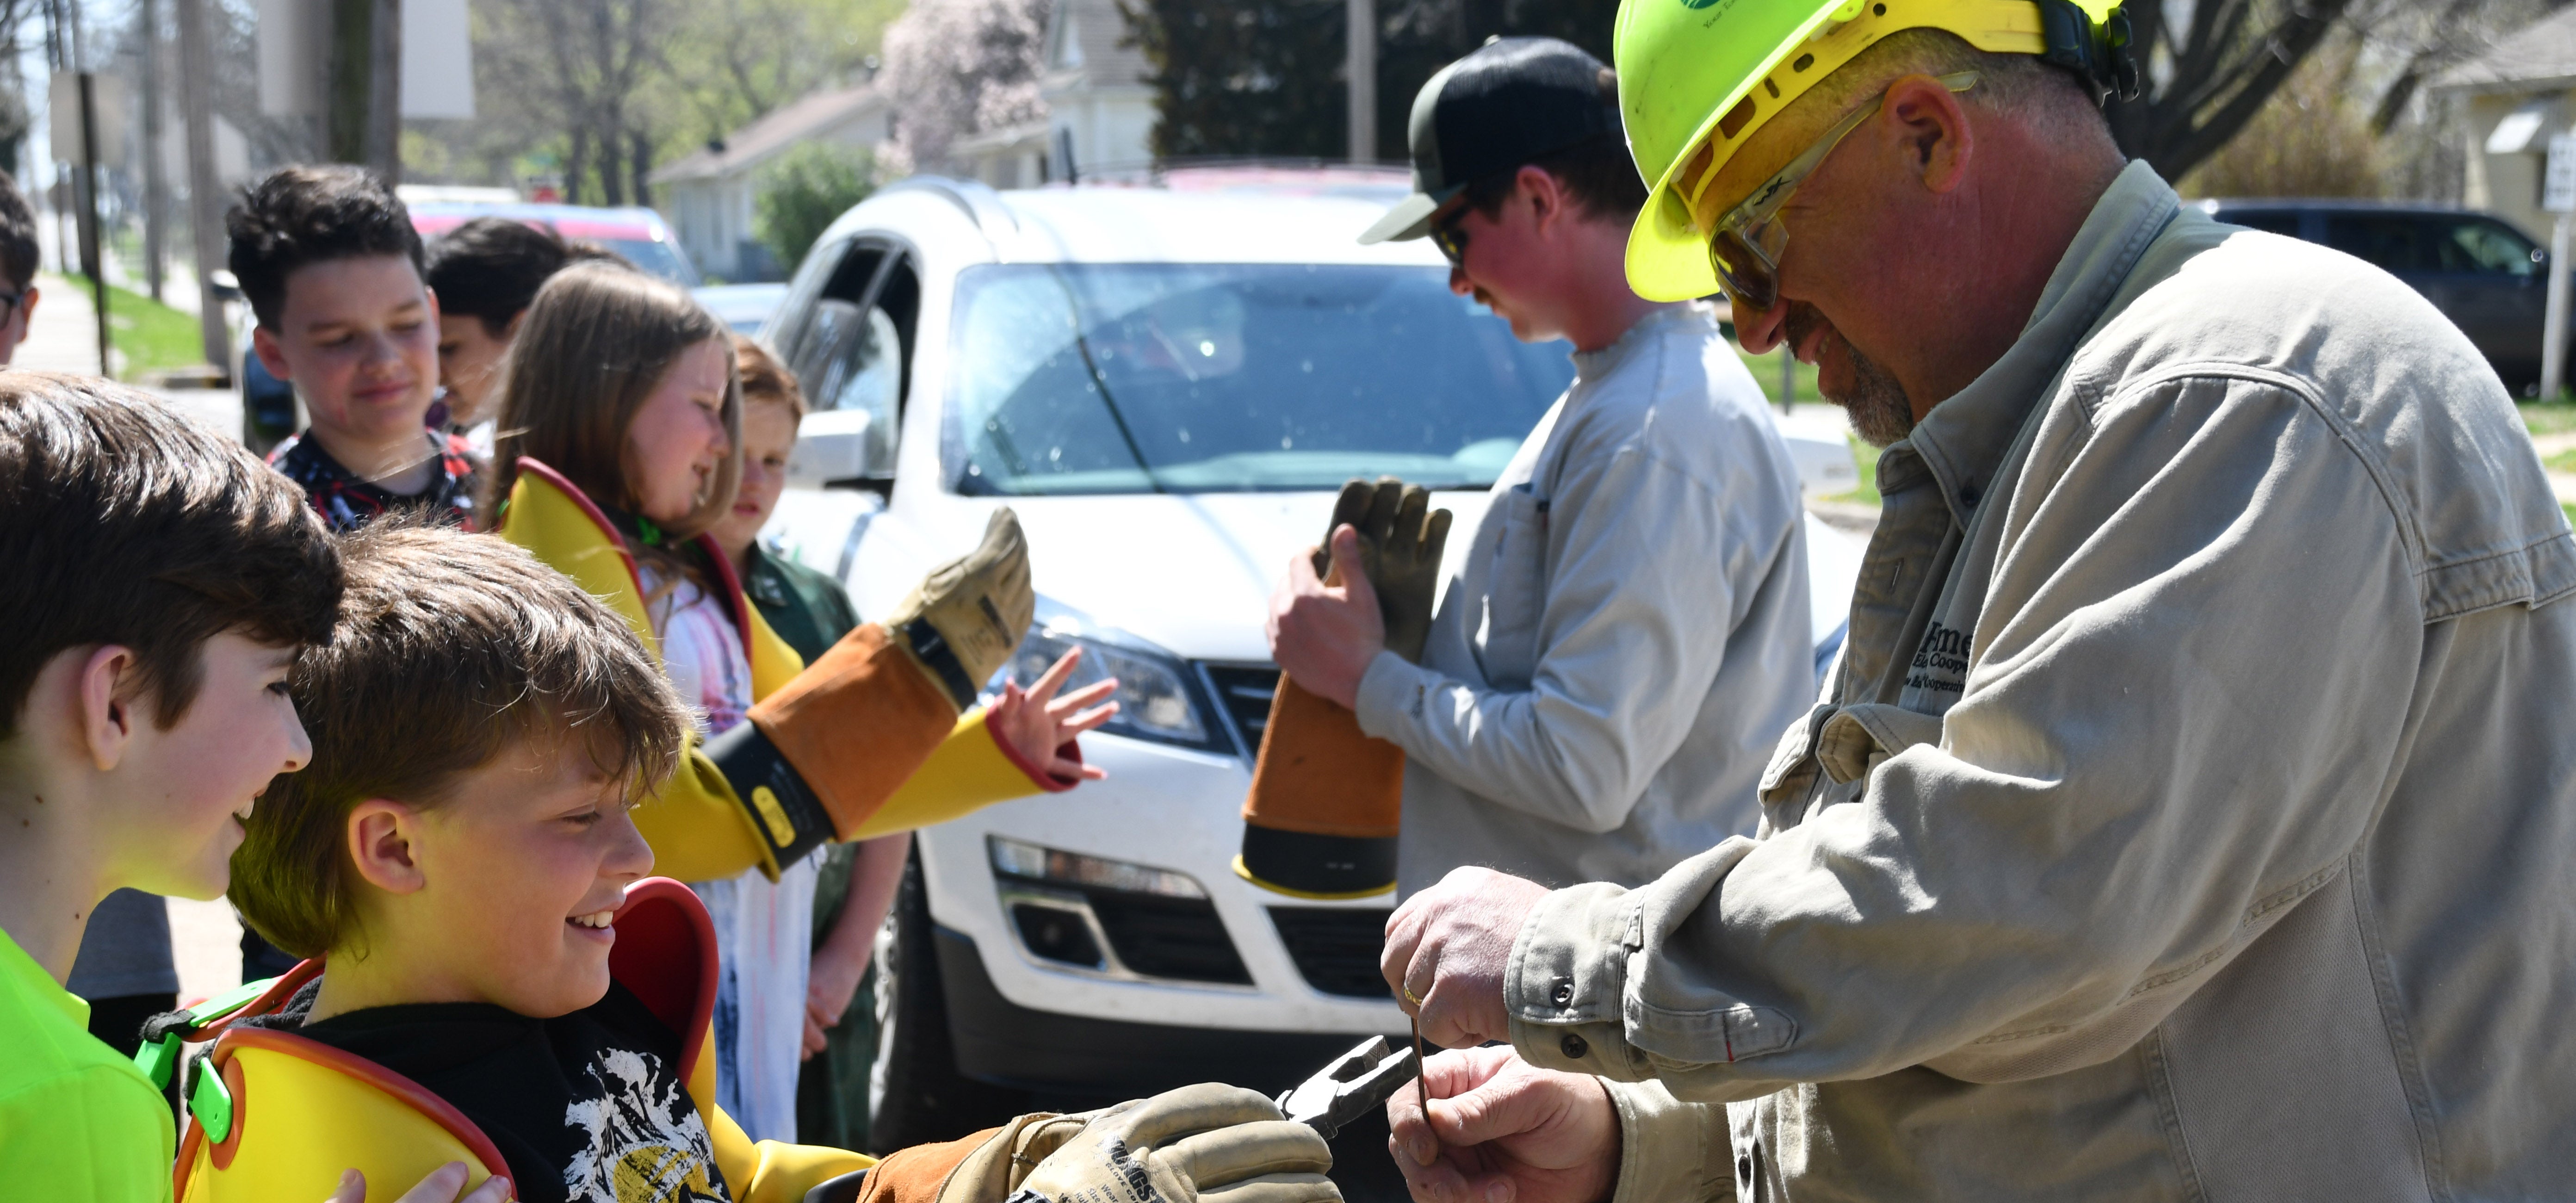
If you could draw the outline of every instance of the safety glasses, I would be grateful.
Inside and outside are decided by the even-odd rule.
[[[1767,310],[1778,301],[1778,263],[1788,235],[1778,215],[1800,182],[1813,172],[1844,137],[1884,106],[1885,93],[1874,102],[1847,115],[1783,169],[1752,191],[1745,200],[1714,223],[1708,243],[1713,271],[1735,301],[1755,310]],[[1970,70],[1940,76],[1935,79],[1953,93],[1964,93],[1979,82],[1979,72]]]

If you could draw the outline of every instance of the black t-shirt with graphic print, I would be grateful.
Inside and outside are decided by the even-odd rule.
[[[478,1125],[503,1155],[521,1203],[702,1203],[729,1200],[706,1127],[679,1074],[681,1039],[628,990],[614,983],[599,1004],[554,1019],[534,1019],[488,1003],[403,1004],[353,1011],[308,1025],[300,1023],[318,989],[317,979],[276,1015],[252,1022],[286,1029],[381,1065],[436,1093]]]
[[[332,531],[346,533],[389,511],[423,511],[450,523],[473,529],[478,459],[462,436],[424,429],[424,454],[436,454],[435,474],[426,490],[412,495],[395,494],[356,475],[330,455],[308,430],[283,441],[270,451],[267,463],[299,486]]]

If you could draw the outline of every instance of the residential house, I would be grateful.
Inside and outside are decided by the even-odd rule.
[[[1152,164],[1150,137],[1156,116],[1149,64],[1140,49],[1127,44],[1127,26],[1116,0],[1059,0],[1052,7],[1044,36],[1039,84],[1046,114],[1038,120],[977,134],[951,145],[942,169],[1002,188],[1027,187],[1098,171],[1142,169]]]
[[[2430,89],[2435,95],[2453,97],[2462,102],[2471,140],[2465,168],[2463,199],[2466,206],[2495,212],[2546,243],[2555,215],[2540,209],[2542,177],[2550,138],[2576,130],[2576,9],[2566,9],[2500,39],[2483,54],[2438,76]]]
[[[753,236],[754,199],[763,169],[799,144],[822,141],[872,150],[891,137],[892,103],[870,82],[818,91],[770,112],[697,152],[656,169],[649,178],[661,197],[660,207],[689,256],[709,275],[737,282],[783,279],[794,264],[780,264]]]

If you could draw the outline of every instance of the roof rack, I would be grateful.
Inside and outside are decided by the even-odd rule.
[[[932,175],[914,175],[898,181],[879,190],[879,195],[910,191],[928,192],[950,203],[967,216],[990,241],[1019,233],[1017,220],[992,187],[979,181]]]

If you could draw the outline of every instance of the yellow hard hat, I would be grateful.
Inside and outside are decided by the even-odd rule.
[[[1702,221],[1722,198],[1705,196],[1708,185],[1752,134],[1822,79],[1883,37],[1910,28],[1942,29],[1989,53],[2031,53],[2077,73],[2101,96],[2135,94],[2136,72],[2124,54],[2128,25],[2117,0],[1623,0],[1614,30],[1614,56],[1625,132],[1641,175],[1653,185],[1627,245],[1626,270],[1632,289],[1650,300],[1679,300],[1711,295],[1719,290]]]

